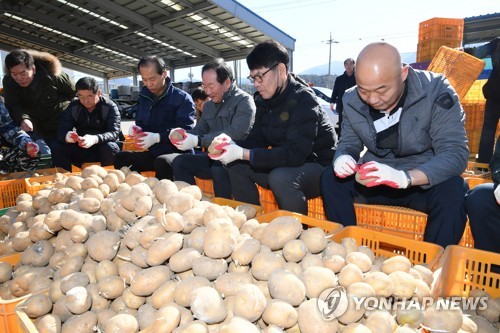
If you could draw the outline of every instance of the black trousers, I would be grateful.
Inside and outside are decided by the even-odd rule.
[[[482,129],[479,148],[477,162],[484,163],[489,163],[493,155],[495,139],[496,132],[498,123],[500,119],[500,100],[487,99],[486,102],[484,116],[484,121]]]
[[[238,162],[231,164],[228,168],[234,200],[260,205],[258,190],[256,184],[268,189],[272,190],[279,208],[285,210],[296,212],[306,215],[308,214],[307,199],[318,197],[320,194],[319,179],[324,167],[317,163],[307,163],[298,167],[280,167],[270,170],[259,170],[252,168],[248,162]]]
[[[497,203],[493,193],[495,186],[492,182],[487,184],[482,184],[475,187],[467,193],[465,201],[472,233],[474,240],[474,247],[480,249],[500,253],[500,205]]]
[[[231,186],[227,168],[218,161],[210,159],[206,153],[199,153],[195,154],[185,154],[177,156],[172,163],[173,174],[175,180],[184,181],[195,186],[195,177],[202,179],[213,179],[214,192],[215,196],[230,199],[232,199]]]
[[[354,202],[370,204],[389,205],[406,207],[429,214],[424,235],[424,241],[435,243],[443,247],[453,244],[458,244],[463,234],[466,225],[465,196],[468,186],[462,177],[458,176],[452,177],[446,181],[426,189],[417,186],[406,189],[395,189],[386,186],[366,187],[356,182],[353,176],[341,179],[335,176],[331,166],[323,172],[321,179],[321,193],[327,219],[341,224],[345,226],[356,225],[356,218],[354,206]]]
[[[173,174],[171,166],[167,163],[164,163],[163,155],[156,157],[148,151],[140,152],[127,151],[123,151],[118,153],[115,157],[114,165],[115,169],[119,169],[122,167],[129,167],[131,170],[139,172],[148,171],[155,171],[156,178],[160,179],[168,179],[173,180]]]
[[[97,144],[87,149],[79,147],[78,144],[73,144],[63,143],[57,140],[50,140],[50,146],[52,153],[53,165],[69,171],[72,169],[71,164],[81,167],[83,163],[92,162],[100,162],[102,166],[108,166],[113,165],[115,156],[120,150],[116,142],[110,142]]]

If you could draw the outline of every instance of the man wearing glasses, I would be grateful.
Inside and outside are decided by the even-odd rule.
[[[170,140],[179,150],[187,151],[197,147],[208,148],[213,139],[221,134],[225,133],[235,139],[242,139],[246,137],[252,127],[255,116],[255,104],[250,95],[237,87],[234,81],[232,70],[222,59],[215,59],[202,66],[202,77],[203,89],[210,100],[204,103],[202,115],[192,130],[188,131],[178,128],[171,131]],[[187,182],[195,185],[195,177],[203,179],[213,179],[214,192],[217,197],[232,198],[230,182],[226,168],[220,162],[210,159],[206,153],[192,155],[184,154],[185,155],[172,154],[174,158],[172,164],[174,179]],[[183,137],[181,140],[175,139],[174,132]]]
[[[317,101],[313,92],[301,79],[288,72],[289,56],[287,50],[281,45],[271,40],[258,44],[246,58],[250,73],[249,79],[257,90],[254,96],[257,108],[255,123],[247,138],[219,145],[223,153],[213,159],[219,160],[228,166],[234,200],[255,204],[259,204],[259,194],[255,183],[272,191],[280,208],[308,215],[307,199],[320,196],[320,173],[331,163],[335,150],[337,137],[329,118]]]
[[[52,157],[55,166],[72,171],[72,164],[81,168],[83,163],[90,162],[100,162],[103,167],[113,165],[114,157],[120,150],[117,141],[119,137],[121,117],[117,105],[111,100],[101,95],[98,83],[93,77],[83,77],[76,82],[77,96],[63,113],[58,127],[57,141],[53,145]]]

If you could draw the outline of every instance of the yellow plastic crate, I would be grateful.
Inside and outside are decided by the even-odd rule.
[[[256,209],[256,216],[263,214],[263,208],[260,206],[242,202],[219,197],[212,197],[210,201],[221,206],[228,206],[234,208],[235,208],[241,205],[248,205]]]
[[[427,264],[429,268],[434,267],[442,254],[444,250],[441,246],[431,243],[413,240],[408,239],[385,233],[354,226],[347,226],[330,236],[333,241],[340,243],[343,238],[354,238],[358,245],[368,246],[374,253],[377,256],[391,257],[397,255],[402,255],[408,258],[414,264]]]
[[[51,168],[49,169],[41,170],[40,169],[38,173],[42,176],[31,177],[25,178],[25,184],[26,192],[34,196],[39,190],[46,188],[51,188],[55,185],[54,179],[54,175],[57,173],[69,174],[68,171],[61,168]]]
[[[429,65],[428,70],[436,73],[440,73],[444,74],[457,93],[460,100],[462,100],[465,96],[482,71],[485,65],[484,61],[461,51],[445,46],[441,46],[433,58]]]
[[[0,332],[4,333],[16,333],[20,332],[18,320],[16,315],[15,310],[16,305],[30,296],[31,295],[26,295],[21,297],[10,300],[4,300],[0,298]],[[21,253],[16,253],[14,254],[8,255],[0,257],[0,262],[7,262],[13,266],[15,266],[20,260]]]
[[[466,248],[452,245],[447,247],[435,268],[436,283],[434,284],[432,292],[435,297],[461,296],[467,297],[470,291],[477,288],[487,291],[492,297],[496,298],[500,297],[500,253],[496,253],[477,249]]]
[[[266,222],[270,222],[278,217],[285,216],[291,216],[296,218],[304,225],[308,227],[319,227],[327,233],[333,233],[343,228],[341,224],[324,220],[314,218],[301,214],[293,212],[282,210],[277,210],[272,212],[266,213],[256,217],[257,220],[261,223]]]

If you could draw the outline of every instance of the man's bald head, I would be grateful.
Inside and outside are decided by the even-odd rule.
[[[379,110],[389,111],[396,105],[400,98],[404,89],[404,85],[408,72],[408,67],[403,67],[399,51],[393,46],[384,42],[378,42],[367,45],[360,53],[357,60],[356,69],[356,78],[358,87],[358,91],[361,97],[366,103]]]
[[[394,75],[399,75],[402,67],[401,57],[398,50],[393,46],[384,42],[378,42],[367,45],[365,48],[364,47],[358,56],[357,65],[357,74],[360,75],[359,71],[361,70],[371,74],[380,75],[382,72],[386,75],[390,73]]]

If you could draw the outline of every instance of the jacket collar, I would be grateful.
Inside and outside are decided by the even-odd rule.
[[[232,96],[233,96],[236,89],[237,88],[235,83],[233,82],[232,81],[231,85],[227,91],[223,93],[221,102],[219,103],[218,104],[218,105],[223,104]]]
[[[267,100],[263,99],[261,95],[257,92],[256,91],[255,99],[256,103],[260,104],[261,105],[265,105],[269,107],[273,107],[282,103],[287,97],[290,93],[295,87],[298,83],[290,73],[289,72],[287,77],[288,83],[284,90],[280,93]]]
[[[171,80],[168,76],[165,80],[166,84],[166,88],[162,95],[155,97],[155,95],[145,86],[142,88],[140,94],[150,99],[155,100],[155,98],[159,100],[164,98],[173,88],[172,83],[171,85]]]

